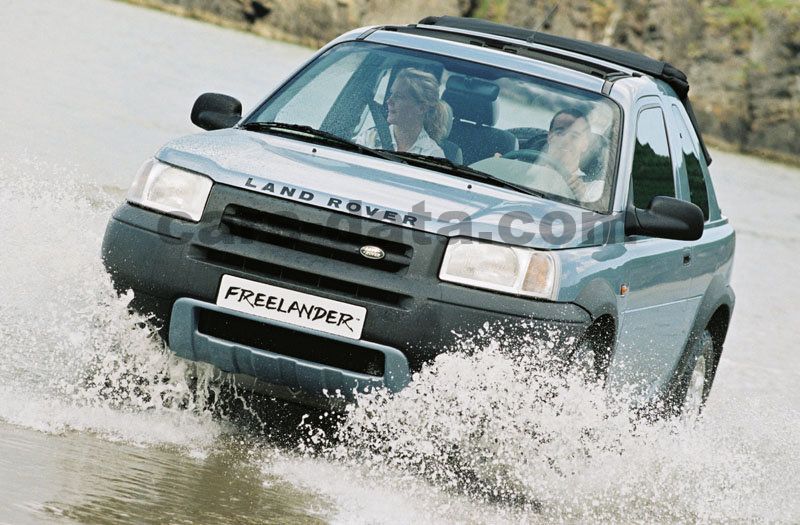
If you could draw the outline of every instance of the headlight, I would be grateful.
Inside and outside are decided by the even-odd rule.
[[[140,169],[127,196],[127,201],[141,206],[181,218],[199,222],[211,189],[213,181],[207,177],[170,166],[154,159],[146,161]]]
[[[553,299],[557,296],[560,270],[557,256],[553,253],[502,245],[481,242],[469,239],[457,238],[449,242],[439,276],[443,280],[507,293]]]

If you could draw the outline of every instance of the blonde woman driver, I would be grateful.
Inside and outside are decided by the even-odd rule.
[[[388,111],[387,120],[390,125],[391,136],[393,143],[387,146],[382,145],[377,129],[374,127],[363,130],[354,139],[356,143],[373,148],[405,152],[438,157],[446,157],[438,142],[447,137],[451,124],[452,114],[446,103],[439,99],[439,83],[434,75],[414,68],[406,68],[399,73],[391,88],[386,104]]]

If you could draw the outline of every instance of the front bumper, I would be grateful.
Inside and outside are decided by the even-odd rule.
[[[118,290],[134,290],[133,308],[155,315],[173,352],[185,358],[212,363],[225,372],[247,376],[267,383],[316,393],[380,387],[398,390],[407,383],[412,372],[451,347],[456,335],[473,333],[488,324],[502,325],[505,336],[527,333],[552,340],[561,347],[575,343],[592,321],[590,315],[578,305],[521,298],[441,282],[436,275],[448,238],[379,223],[379,229],[366,232],[364,225],[374,226],[376,222],[216,184],[200,223],[190,223],[126,204],[119,207],[109,223],[103,245],[103,258]],[[215,301],[222,276],[227,274],[365,307],[367,314],[360,342],[263,319],[217,307]],[[409,248],[395,257],[398,267],[374,267],[331,250],[332,256],[310,244],[307,233],[293,233],[298,243],[288,244],[275,236],[275,223],[256,225],[260,232],[246,239],[236,222],[224,218],[230,205],[250,210],[269,210],[272,218],[308,224],[307,230],[326,224],[360,232],[350,241],[379,243],[389,237],[394,245]]]
[[[263,383],[270,386],[283,386],[295,397],[301,392],[326,393],[331,396],[346,395],[354,391],[383,388],[397,392],[408,384],[410,377],[408,361],[404,354],[395,348],[363,341],[354,342],[339,336],[326,334],[325,339],[331,343],[347,345],[382,354],[384,363],[377,375],[322,365],[312,361],[284,355],[267,350],[233,342],[203,333],[201,317],[206,312],[215,312],[227,316],[233,315],[262,325],[264,330],[281,329],[296,332],[297,336],[305,335],[320,340],[317,332],[309,329],[228,310],[205,302],[184,298],[175,301],[172,312],[169,333],[170,348],[178,355],[190,360],[210,363],[228,373],[245,375],[255,379],[253,386]]]

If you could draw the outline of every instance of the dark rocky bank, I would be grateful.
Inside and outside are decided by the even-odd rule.
[[[412,23],[429,14],[440,15],[482,16],[498,21],[630,49],[668,61],[686,72],[691,82],[690,94],[704,135],[710,142],[742,151],[800,163],[800,0],[580,0],[541,1],[531,0],[406,0],[402,2],[387,0],[126,0],[133,2],[279,39],[311,46],[318,46],[350,28],[379,23]]]

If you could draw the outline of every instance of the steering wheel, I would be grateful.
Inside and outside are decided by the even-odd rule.
[[[569,175],[566,171],[561,162],[557,160],[546,152],[541,150],[533,149],[521,149],[519,150],[513,150],[503,155],[503,158],[525,161],[526,162],[543,164],[553,169],[562,175],[568,177]]]
[[[573,177],[566,169],[563,164],[548,153],[541,150],[533,149],[512,150],[501,157],[507,159],[519,160],[535,164],[539,164],[547,167],[561,176],[565,185],[569,189],[571,196],[578,200],[577,196],[568,181]]]
[[[390,127],[382,105],[371,99],[368,103],[368,107],[372,116],[381,144],[381,149],[392,149],[392,137]]]

